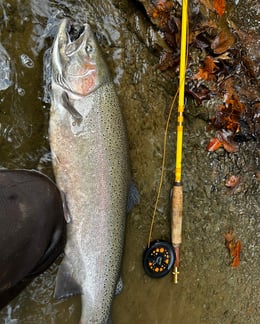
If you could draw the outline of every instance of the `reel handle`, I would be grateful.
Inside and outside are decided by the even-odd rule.
[[[176,259],[175,262],[173,275],[174,277],[174,283],[178,284],[178,280],[179,270],[178,272],[179,264],[179,258],[180,260],[179,252],[179,248],[182,241],[182,223],[183,201],[183,187],[181,183],[175,183],[174,188],[173,186],[172,203],[171,224],[171,232],[172,244],[175,250],[175,255]]]
[[[173,246],[178,246],[181,244],[182,240],[182,222],[183,202],[183,187],[181,183],[176,183],[173,188],[172,203],[171,224],[171,232],[172,242]]]

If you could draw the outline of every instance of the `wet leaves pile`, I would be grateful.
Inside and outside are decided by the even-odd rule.
[[[227,7],[225,0],[201,0],[195,3],[190,3],[189,14],[189,52],[187,64],[186,83],[186,94],[192,98],[197,106],[203,106],[209,110],[208,131],[215,133],[206,148],[211,153],[221,148],[230,153],[236,152],[241,148],[239,143],[253,141],[260,145],[260,122],[259,75],[259,58],[257,42],[259,42],[259,36],[253,31],[241,31],[232,20],[232,13],[235,3]],[[154,0],[140,0],[146,11],[147,15],[151,21],[163,35],[168,48],[161,48],[160,59],[158,67],[162,72],[174,77],[178,76],[180,49],[181,7],[180,1]]]

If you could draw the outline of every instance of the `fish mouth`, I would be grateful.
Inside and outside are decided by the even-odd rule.
[[[64,40],[63,46],[65,47],[65,54],[68,58],[72,56],[83,48],[85,48],[89,41],[89,26],[86,24],[80,24],[66,20],[63,25],[61,31],[61,35],[66,35],[65,38],[61,39],[61,44]],[[81,55],[87,55],[88,57],[88,53],[86,53],[83,49],[83,52],[81,52]]]
[[[73,42],[79,39],[83,34],[84,36],[85,30],[85,25],[75,24],[77,23],[72,23],[72,21],[67,21],[66,28],[65,26],[68,39],[68,43],[69,43]]]

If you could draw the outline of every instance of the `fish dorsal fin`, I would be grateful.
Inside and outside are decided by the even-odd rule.
[[[83,118],[83,117],[74,107],[70,101],[67,92],[63,91],[61,96],[62,98],[63,107],[79,122],[81,122]]]
[[[60,265],[56,279],[55,293],[55,297],[56,299],[60,299],[65,298],[69,296],[81,294],[81,288],[79,284],[74,279],[72,274],[72,270],[68,263],[66,261],[66,256],[65,258]]]

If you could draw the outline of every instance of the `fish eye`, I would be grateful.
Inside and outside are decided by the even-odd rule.
[[[88,44],[87,44],[85,48],[86,52],[89,54],[93,52],[93,48],[92,45]]]

